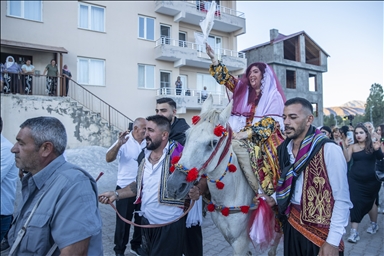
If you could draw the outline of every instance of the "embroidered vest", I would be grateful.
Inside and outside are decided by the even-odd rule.
[[[329,227],[330,225],[332,213],[334,205],[334,200],[324,159],[324,145],[314,157],[313,157],[303,173],[303,187],[302,191],[300,219],[303,223],[310,225],[314,225],[318,227]]]
[[[167,154],[160,164],[162,164],[161,169],[161,177],[159,189],[158,194],[159,203],[166,205],[175,206],[175,205],[183,207],[185,200],[178,200],[171,198],[166,197],[166,184],[168,177],[171,173],[169,170],[171,165],[171,159],[175,156],[179,156],[183,148],[182,145],[175,141],[169,141],[169,149]],[[143,180],[145,165],[146,157],[139,165],[136,183],[137,183],[137,191],[136,200],[133,204],[137,204],[141,203],[141,199]]]

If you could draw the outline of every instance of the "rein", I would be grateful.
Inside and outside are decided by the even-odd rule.
[[[216,168],[219,164],[224,158],[228,152],[229,148],[231,144],[232,136],[232,130],[230,126],[227,123],[226,128],[228,132],[228,137],[223,151],[221,155],[220,156],[218,163],[216,166]],[[214,157],[215,157],[217,152],[221,145],[224,141],[226,137],[227,136],[222,136],[219,141],[211,155],[198,171],[199,171],[199,173],[206,168],[213,158]]]
[[[194,200],[191,200],[191,203],[189,207],[181,216],[174,220],[173,221],[162,224],[156,224],[140,225],[126,219],[120,215],[120,214],[113,203],[111,201],[109,204],[115,211],[121,220],[128,224],[139,227],[144,228],[154,228],[166,226],[178,221],[179,220],[185,216],[192,208],[195,202]]]

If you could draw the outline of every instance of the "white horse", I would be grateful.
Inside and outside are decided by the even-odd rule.
[[[180,159],[173,173],[169,178],[167,184],[168,195],[177,198],[184,198],[193,184],[190,182],[186,182],[186,170],[197,168],[200,175],[206,173],[207,177],[209,190],[211,194],[211,200],[216,209],[211,214],[214,223],[234,250],[234,255],[248,255],[250,241],[248,225],[251,209],[248,214],[239,211],[239,206],[252,206],[253,198],[255,194],[249,185],[241,170],[236,156],[232,149],[231,140],[231,134],[232,132],[227,124],[232,108],[232,101],[222,112],[212,109],[212,96],[209,96],[203,105],[200,115],[200,120],[187,131],[187,137],[185,146]],[[214,134],[214,130],[218,124],[227,129],[227,133],[219,137]],[[224,216],[221,209],[235,207],[235,210],[230,210],[229,216]],[[236,166],[237,171],[233,172],[228,171],[228,164]],[[224,186],[222,189],[218,189],[216,182],[219,179]]]

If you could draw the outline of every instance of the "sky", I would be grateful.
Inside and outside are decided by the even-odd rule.
[[[237,11],[244,12],[246,20],[246,33],[238,37],[238,51],[269,41],[269,29],[278,29],[280,34],[289,35],[303,30],[331,57],[328,57],[328,71],[323,74],[323,99],[324,107],[340,106],[345,103],[354,100],[367,101],[372,83],[380,83],[384,88],[383,79],[383,43],[383,14],[384,8],[383,1],[296,1],[237,1]]]

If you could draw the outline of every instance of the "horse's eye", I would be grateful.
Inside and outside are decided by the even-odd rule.
[[[212,146],[213,148],[216,147],[216,146],[218,142],[218,140],[213,140],[212,142]]]

